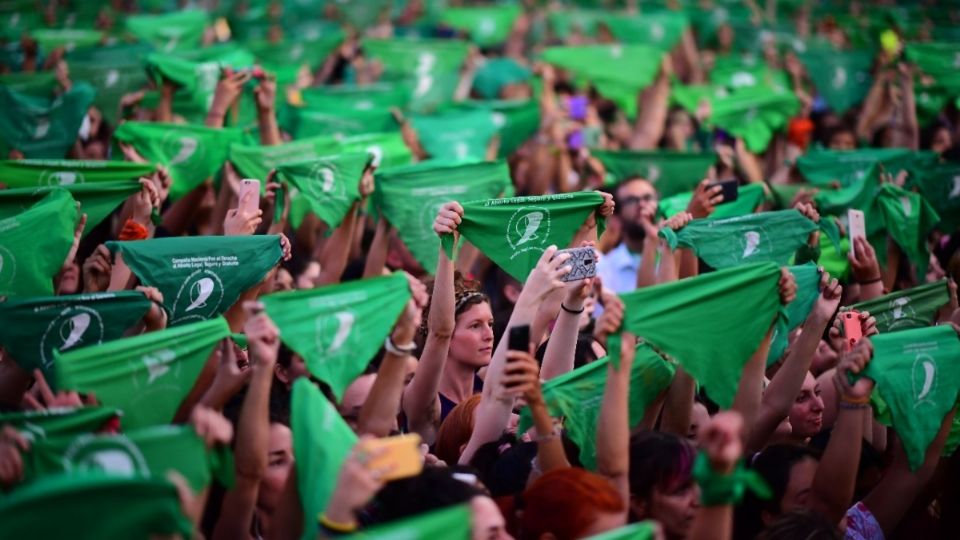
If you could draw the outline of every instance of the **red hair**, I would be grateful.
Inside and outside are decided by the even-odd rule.
[[[522,513],[520,519],[523,538],[538,539],[548,532],[559,540],[572,540],[582,537],[598,518],[598,514],[625,512],[625,505],[618,491],[605,478],[578,468],[565,468],[546,473],[529,486],[522,496]]]
[[[435,455],[449,465],[454,465],[458,463],[461,453],[461,447],[467,444],[472,434],[475,422],[475,412],[481,400],[481,394],[475,394],[460,403],[449,413],[440,426],[435,443]]]

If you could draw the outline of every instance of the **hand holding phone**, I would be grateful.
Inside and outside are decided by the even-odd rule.
[[[241,187],[239,195],[239,207],[242,212],[249,214],[256,213],[260,205],[260,180],[256,179],[243,179],[241,182]]]
[[[508,350],[522,352],[529,355],[530,347],[530,325],[521,325],[510,328],[508,336]],[[523,369],[514,367],[521,363],[517,360],[508,358],[504,371],[505,375],[515,374]],[[509,390],[516,387],[520,383],[504,383],[504,387]]]
[[[851,248],[855,250],[856,242],[856,238],[861,238],[866,240],[865,217],[864,212],[854,209],[850,209],[848,212],[848,235],[850,240]]]
[[[590,246],[558,250],[554,257],[564,253],[571,255],[566,264],[571,267],[571,271],[560,278],[564,282],[568,282],[577,281],[596,276],[597,272],[597,262],[595,249]]]
[[[863,336],[860,321],[860,313],[851,309],[840,314],[842,324],[844,340],[843,345],[844,352],[850,351],[853,347]]]
[[[710,183],[708,187],[711,188],[715,186],[721,186],[722,201],[718,204],[722,204],[735,201],[738,199],[738,194],[739,182],[734,178],[730,179],[725,179]]]

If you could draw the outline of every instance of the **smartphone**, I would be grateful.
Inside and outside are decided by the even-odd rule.
[[[848,229],[851,246],[851,249],[855,249],[855,239],[859,237],[860,238],[866,239],[865,218],[864,212],[854,209],[850,209],[848,212]]]
[[[859,312],[853,310],[840,313],[844,339],[844,344],[845,352],[851,350],[856,343],[863,337],[859,316]]]
[[[380,449],[386,449],[381,455],[370,460],[366,465],[368,469],[372,470],[390,467],[390,471],[381,478],[385,481],[389,481],[416,476],[423,470],[423,459],[420,452],[421,437],[416,433],[369,440],[360,443],[363,451],[370,452]]]
[[[586,118],[588,102],[588,98],[585,96],[572,96],[567,99],[567,106],[570,119],[578,121],[582,121]]]
[[[596,276],[597,272],[597,260],[595,248],[589,247],[583,247],[558,250],[554,256],[555,257],[563,253],[571,255],[566,264],[571,265],[571,271],[562,277],[561,281],[567,282],[576,281]]]
[[[738,190],[739,184],[736,179],[725,179],[723,180],[719,180],[710,184],[710,187],[719,185],[722,189],[721,194],[723,198],[722,202],[720,204],[736,201],[738,197]]]
[[[527,352],[529,352],[530,344],[530,325],[511,326],[508,337],[508,350]]]
[[[260,201],[260,180],[256,179],[243,179],[241,182],[241,187],[239,195],[239,201],[242,209],[246,212],[255,212],[259,209]]]

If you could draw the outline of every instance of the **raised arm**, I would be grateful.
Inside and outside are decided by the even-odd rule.
[[[916,104],[912,68],[906,64],[901,62],[898,66],[899,80],[902,98],[901,111],[904,131],[906,132],[909,148],[915,151],[919,149],[919,143],[920,133],[916,111]]]
[[[508,351],[508,372],[504,379],[504,384],[513,385],[513,392],[524,397],[531,411],[538,449],[537,458],[537,467],[542,474],[553,470],[570,466],[559,433],[559,427],[555,425],[553,420],[547,408],[541,391],[539,370],[536,360],[529,354],[518,351]]]
[[[242,93],[244,86],[251,77],[251,73],[245,70],[233,72],[228,72],[225,70],[222,74],[216,88],[212,102],[205,121],[205,126],[217,128],[223,127],[227,115],[234,105]]]
[[[594,278],[589,278],[578,281],[570,282],[567,287],[565,297],[561,303],[544,355],[539,377],[546,381],[568,372],[574,370],[575,353],[579,332],[579,327],[584,307],[584,301],[594,286]]]
[[[668,111],[670,91],[670,77],[673,71],[672,62],[669,55],[664,55],[657,77],[653,84],[641,92],[639,96],[639,109],[633,135],[630,141],[630,150],[648,150],[657,148],[664,131]]]
[[[613,362],[609,362],[607,368],[607,379],[596,434],[597,473],[607,478],[619,492],[624,502],[625,508],[629,508],[630,497],[628,476],[629,472],[629,440],[630,436],[629,409],[630,376],[636,349],[636,337],[625,332],[621,335],[620,366],[615,366]]]
[[[276,117],[275,105],[277,84],[275,79],[271,74],[263,78],[254,90],[261,146],[279,145],[282,141]]]
[[[392,227],[387,220],[385,216],[381,215],[375,226],[374,236],[369,247],[365,261],[363,276],[365,278],[381,276],[386,268],[386,260],[388,255],[390,232]]]
[[[317,259],[321,267],[321,273],[315,281],[316,286],[339,283],[349,260],[351,242],[360,218],[360,209],[366,205],[367,199],[374,189],[374,171],[372,167],[368,167],[364,172],[360,184],[361,199],[353,203],[349,211],[340,224],[323,245]]]
[[[723,411],[714,416],[703,429],[703,434],[700,438],[700,445],[706,458],[706,471],[695,470],[694,474],[702,485],[712,479],[733,474],[743,453],[742,434],[745,420],[734,411]],[[702,500],[690,530],[689,540],[727,540],[733,537],[733,509],[735,501],[709,500]]]
[[[877,259],[874,249],[866,239],[858,237],[853,239],[852,246],[848,256],[854,280],[859,284],[859,303],[882,296],[884,287],[883,278],[880,265]]]

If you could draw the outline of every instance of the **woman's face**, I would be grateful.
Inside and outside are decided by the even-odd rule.
[[[471,306],[458,317],[450,347],[450,356],[455,360],[476,368],[480,368],[489,364],[493,350],[493,317],[489,303],[482,302]]]
[[[798,438],[806,438],[811,437],[819,433],[822,427],[824,405],[821,396],[821,390],[813,375],[808,372],[806,376],[800,392],[790,410],[789,417],[794,436]]]
[[[838,354],[826,340],[821,339],[814,354],[811,365],[811,370],[815,373],[822,373],[830,369],[835,366],[838,360]]]
[[[699,489],[690,477],[686,481],[678,482],[673,486],[663,490],[660,486],[655,486],[649,502],[649,511],[645,517],[659,522],[668,538],[685,538],[689,532],[699,506]]]
[[[292,443],[292,436],[290,428],[282,424],[272,423],[269,431],[268,452],[268,466],[261,482],[258,494],[257,508],[271,515],[279,502],[291,467],[294,461]]]
[[[478,496],[471,499],[470,504],[473,519],[472,532],[472,540],[512,540],[512,536],[506,531],[506,524],[501,512],[496,504],[491,498],[484,496]]]
[[[690,425],[687,437],[691,442],[696,443],[699,431],[700,428],[708,423],[710,418],[707,408],[701,403],[695,401],[691,410]]]
[[[812,490],[813,479],[816,473],[818,463],[814,458],[807,457],[794,464],[791,470],[787,486],[780,504],[780,512],[784,513],[796,510],[808,509],[810,506],[810,497]]]

